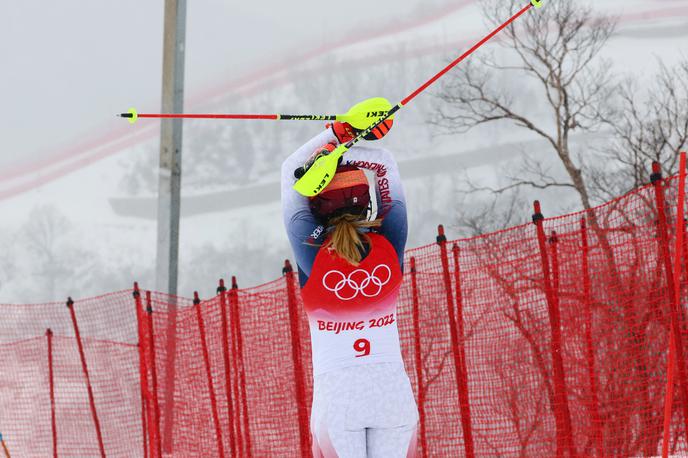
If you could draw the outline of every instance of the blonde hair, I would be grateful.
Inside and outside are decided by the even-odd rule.
[[[360,220],[359,217],[349,214],[345,214],[333,218],[328,222],[333,228],[329,239],[328,248],[342,258],[354,266],[358,266],[362,258],[361,249],[365,248],[364,242],[370,244],[370,238],[364,233],[360,230],[364,228],[380,227],[382,220],[378,219],[373,221]]]

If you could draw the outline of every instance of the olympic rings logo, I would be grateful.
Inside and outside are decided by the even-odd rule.
[[[390,267],[384,264],[380,264],[370,273],[362,269],[357,269],[353,271],[347,276],[339,270],[332,270],[328,272],[323,276],[322,281],[323,286],[329,291],[334,292],[337,297],[341,300],[346,301],[356,298],[359,294],[368,298],[377,296],[382,292],[383,286],[387,284],[391,280],[392,274]]]

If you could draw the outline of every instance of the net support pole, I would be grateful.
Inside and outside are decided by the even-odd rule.
[[[246,381],[243,357],[243,339],[241,329],[239,309],[238,286],[235,275],[232,278],[232,287],[230,293],[230,308],[232,327],[236,342],[236,350],[237,372],[238,382],[241,397],[242,423],[244,438],[244,450],[247,456],[252,456],[248,405],[246,389]]]
[[[454,264],[454,276],[456,309],[456,316],[458,336],[458,345],[460,360],[462,377],[460,381],[459,389],[461,404],[462,419],[465,418],[466,428],[472,431],[472,427],[468,381],[468,375],[465,346],[465,329],[463,313],[463,299],[461,283],[460,253],[458,244],[454,243],[452,248],[452,252]]]
[[[145,338],[143,319],[143,308],[140,291],[138,283],[134,283],[133,295],[137,322],[138,349],[139,363],[139,377],[141,396],[141,409],[142,437],[143,457],[148,458],[149,454],[148,431],[148,424],[150,424],[150,411],[148,377],[149,371],[146,363]]]
[[[461,413],[461,420],[464,442],[464,446],[467,458],[474,458],[474,448],[469,410],[465,409],[468,405],[468,394],[462,390],[462,386],[464,386],[466,375],[462,370],[464,366],[461,355],[462,355],[460,348],[463,343],[459,339],[453,294],[451,282],[451,277],[449,269],[449,262],[446,244],[447,240],[445,235],[443,226],[439,224],[438,231],[437,242],[440,248],[440,254],[443,272],[443,277],[445,289],[453,358],[457,388],[459,405]]]
[[[95,428],[100,453],[102,458],[106,457],[100,424],[98,416],[87,364],[78,325],[77,319],[74,308],[74,302],[70,297],[67,301],[67,306],[70,312],[72,322],[75,334],[83,372],[86,384],[92,418]]]
[[[559,241],[557,234],[554,230],[549,238],[551,249],[552,296],[553,304],[553,309],[559,323],[560,332],[562,328],[560,314],[560,270],[558,245]],[[570,456],[575,456],[575,451],[573,443],[573,439],[572,428],[565,381],[565,377],[563,369],[563,360],[562,365],[560,385],[563,403],[563,415],[566,447],[569,452]],[[559,359],[561,359],[562,351],[561,334],[560,334],[558,347]]]
[[[244,417],[240,392],[239,359],[238,345],[235,327],[235,316],[234,309],[237,302],[236,291],[234,287],[236,284],[236,278],[232,276],[232,289],[228,292],[229,329],[231,349],[233,357],[231,360],[230,370],[232,379],[233,404],[235,413],[233,429],[236,433],[237,456],[244,456],[245,451],[242,422]]]
[[[681,395],[683,402],[684,424],[684,433],[688,434],[688,395],[686,385],[686,372],[682,342],[682,314],[680,302],[682,270],[682,262],[681,255],[684,249],[685,222],[684,217],[686,166],[686,155],[684,151],[680,154],[679,169],[679,183],[677,201],[673,273],[671,269],[671,260],[668,245],[668,230],[665,211],[664,183],[661,179],[661,169],[658,162],[653,163],[652,181],[655,191],[660,232],[660,239],[667,280],[671,296],[671,311],[670,338],[667,359],[667,381],[665,395],[662,454],[663,458],[668,456],[674,386],[674,369],[678,365],[678,375]]]
[[[680,269],[674,273],[669,247],[669,238],[664,189],[665,183],[662,177],[660,164],[655,161],[652,165],[652,171],[651,180],[655,193],[661,254],[664,266],[670,298],[670,322],[672,338],[676,352],[677,374],[681,396],[684,421],[684,433],[688,435],[688,387],[686,377],[686,363],[684,357],[685,353],[682,344],[680,318],[682,314],[679,301],[680,291]],[[682,230],[679,226],[680,233],[677,233],[677,243],[682,242]],[[683,201],[679,201],[679,207],[681,215],[683,212]],[[681,221],[677,221],[678,226],[684,222],[680,217]],[[678,250],[676,253],[680,252],[681,245],[677,245]],[[685,170],[685,161],[682,168]],[[686,172],[682,171],[684,177]]]
[[[688,280],[688,232],[686,228],[688,225],[687,219],[684,215],[683,222],[683,255],[682,272],[683,274],[681,280],[683,286]]]
[[[582,217],[581,222],[581,256],[583,280],[584,302],[585,337],[586,347],[586,358],[591,396],[589,408],[593,427],[594,441],[596,448],[598,457],[604,457],[604,445],[603,427],[599,413],[599,407],[597,383],[597,379],[595,367],[595,356],[592,338],[592,290],[589,263],[589,246],[586,220]]]
[[[285,260],[283,270],[287,291],[290,322],[290,329],[292,348],[292,355],[294,366],[294,372],[296,388],[296,396],[301,452],[301,456],[305,458],[311,456],[308,417],[308,407],[306,403],[305,374],[301,351],[302,337],[300,331],[300,323],[298,311],[298,303],[296,295],[295,274],[289,261]]]
[[[148,404],[147,400],[142,391],[141,402],[141,411],[142,433],[142,448],[143,458],[148,458],[149,447],[148,444],[148,435],[147,431],[148,417]],[[141,348],[141,342],[137,345]],[[147,375],[144,373],[146,377]]]
[[[415,261],[415,257],[411,257],[410,262],[411,283],[412,291],[412,307],[414,346],[414,353],[418,393],[417,395],[418,399],[420,439],[422,458],[427,458],[428,454],[426,432],[425,393],[425,383],[422,362],[420,320],[419,295],[417,280],[417,274]]]
[[[51,329],[46,329],[47,346],[48,368],[50,401],[51,411],[51,427],[52,439],[53,457],[58,458],[57,443],[56,412],[54,381],[53,358],[53,333]]]
[[[675,354],[676,350],[674,329],[672,325],[670,328],[669,346],[667,358],[667,377],[664,406],[663,430],[662,449],[662,458],[668,458],[670,442],[670,434],[672,415],[672,411],[674,387],[674,379],[676,359]]]
[[[231,394],[232,386],[230,364],[229,336],[227,312],[227,294],[224,279],[220,279],[217,291],[220,301],[222,343],[223,365],[225,380],[225,392],[228,414],[228,427],[230,452],[230,456],[237,456],[236,445],[236,439],[235,435],[232,396]]]
[[[146,291],[146,321],[148,344],[148,350],[147,354],[148,358],[146,365],[150,368],[152,391],[151,395],[153,407],[152,412],[152,420],[149,424],[149,431],[151,450],[150,457],[162,458],[162,441],[160,429],[160,412],[158,392],[157,361],[156,356],[152,300],[150,291]],[[166,423],[173,423],[173,418],[166,418]]]
[[[544,218],[541,212],[540,202],[535,200],[534,205],[533,221],[536,226],[536,232],[541,261],[544,283],[544,290],[547,304],[551,335],[550,349],[552,361],[552,369],[554,385],[554,405],[551,406],[555,416],[556,434],[556,457],[565,456],[567,450],[572,457],[574,453],[569,444],[572,444],[571,427],[570,417],[565,388],[563,363],[561,351],[561,325],[558,305],[554,296],[544,228],[542,223]]]
[[[685,286],[685,285],[688,280],[688,233],[686,227],[688,224],[687,218],[684,217],[683,228],[683,238],[682,259],[683,261],[681,267],[682,274],[681,281],[681,287]]]
[[[205,326],[202,314],[201,303],[198,293],[194,291],[194,298],[193,302],[198,324],[199,333],[199,337],[209,393],[211,406],[211,412],[215,429],[218,454],[221,458],[225,458],[224,448],[220,423],[216,396],[214,388],[208,348],[206,338]]]

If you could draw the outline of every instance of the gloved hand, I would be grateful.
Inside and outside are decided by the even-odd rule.
[[[333,143],[330,142],[315,150],[315,151],[302,166],[298,168],[294,171],[294,175],[297,180],[301,178],[316,161],[320,158],[329,154],[335,150],[337,146]],[[340,163],[342,158],[340,156]]]
[[[336,121],[325,126],[330,128],[340,144],[344,144],[348,142],[354,138],[360,131],[354,128],[348,123]]]
[[[360,133],[361,130],[354,128],[349,123],[335,121],[335,122],[326,125],[330,127],[333,133],[338,140],[340,144],[344,144],[348,142]],[[367,140],[377,140],[383,138],[389,131],[392,128],[393,120],[387,119],[380,124],[363,138]]]

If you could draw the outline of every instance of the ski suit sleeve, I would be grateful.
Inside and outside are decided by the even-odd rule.
[[[404,254],[408,230],[407,213],[405,196],[397,164],[391,152],[381,148],[366,147],[354,147],[344,155],[344,162],[374,171],[376,175],[381,201],[382,213],[378,216],[383,219],[379,232],[392,244],[398,256],[400,264],[403,270]]]
[[[337,140],[329,128],[310,140],[298,149],[283,162],[281,170],[281,200],[284,225],[298,266],[300,286],[304,286],[310,274],[317,253],[325,238],[325,228],[317,222],[310,210],[307,197],[301,195],[293,189],[293,185],[296,181],[293,174],[295,169],[303,165],[315,150],[329,142]]]
[[[403,272],[404,256],[408,232],[407,210],[403,192],[403,188],[399,186],[400,193],[391,202],[388,207],[384,207],[383,219],[380,231],[392,245],[397,253],[400,265]],[[400,180],[397,169],[394,175],[390,176],[390,179]]]

